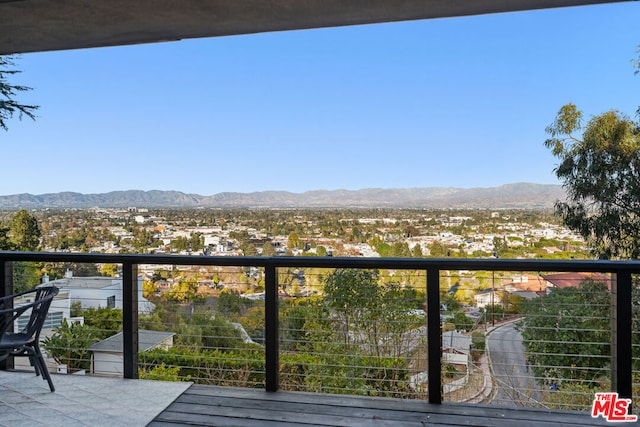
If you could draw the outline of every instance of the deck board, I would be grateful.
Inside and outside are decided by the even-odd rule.
[[[238,427],[305,426],[382,427],[400,426],[414,427],[435,426],[467,426],[524,427],[581,426],[608,425],[603,418],[593,419],[586,413],[566,411],[552,411],[524,408],[504,408],[492,406],[449,403],[434,405],[424,401],[280,391],[272,394],[259,389],[243,389],[239,388],[193,385],[180,396],[150,423],[150,427],[169,427],[201,425],[206,426]]]

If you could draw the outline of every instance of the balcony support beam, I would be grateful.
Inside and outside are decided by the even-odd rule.
[[[428,402],[434,404],[442,404],[442,390],[441,377],[442,369],[441,364],[442,350],[441,335],[439,279],[440,274],[440,270],[434,268],[427,270],[427,330],[428,352]]]
[[[139,377],[138,362],[138,342],[139,338],[138,333],[138,265],[126,261],[123,265],[123,302],[123,364],[124,378],[136,379]]]
[[[632,314],[632,276],[630,272],[626,271],[614,274],[611,281],[612,285],[611,291],[612,317],[611,325],[612,331],[611,356],[611,382],[612,390],[617,392],[623,398],[632,398],[632,350],[633,330],[632,325],[633,321]]]
[[[276,392],[279,388],[279,319],[278,296],[277,269],[272,263],[265,266],[265,371],[266,391],[271,392]]]

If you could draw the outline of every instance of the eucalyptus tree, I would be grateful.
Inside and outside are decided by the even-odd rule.
[[[574,104],[567,104],[560,109],[555,120],[546,130],[551,137],[545,141],[545,145],[560,162],[555,169],[555,174],[562,182],[567,194],[567,200],[556,202],[555,209],[566,226],[578,233],[591,244],[596,255],[603,259],[617,258],[640,259],[640,128],[638,123],[616,111],[609,111],[592,118],[583,125],[583,115]]]

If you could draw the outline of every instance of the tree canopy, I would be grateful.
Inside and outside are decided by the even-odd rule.
[[[29,214],[28,211],[23,209],[17,212],[13,217],[9,225],[10,241],[14,249],[24,251],[33,251],[37,249],[40,242],[41,230],[37,218]]]
[[[342,330],[336,330],[338,340],[348,346],[353,344],[361,351],[368,351],[369,355],[398,357],[411,347],[411,339],[404,334],[421,325],[423,321],[423,316],[415,316],[414,312],[419,309],[424,299],[414,288],[405,288],[394,282],[380,284],[378,272],[373,270],[338,269],[323,278],[324,290],[324,304],[331,309],[331,316],[339,321]]]
[[[15,59],[11,56],[0,56],[0,128],[8,131],[7,121],[15,115],[20,119],[25,116],[35,120],[35,111],[39,106],[22,104],[15,99],[18,93],[31,90],[30,87],[19,85],[13,85],[8,82],[9,77],[21,72],[13,68]]]
[[[609,364],[610,348],[610,294],[605,283],[587,279],[576,288],[554,289],[549,295],[524,303],[522,312],[524,317],[520,325],[529,363],[537,378],[544,378],[548,381],[567,380],[589,384],[600,376],[605,375]]]
[[[555,120],[546,130],[551,137],[545,141],[545,145],[560,162],[554,171],[567,192],[567,200],[556,202],[556,211],[568,227],[577,232],[591,244],[595,253],[602,259],[619,258],[640,259],[640,128],[636,122],[616,111],[609,111],[591,118],[584,126],[582,113],[572,104],[567,104],[560,109]]]

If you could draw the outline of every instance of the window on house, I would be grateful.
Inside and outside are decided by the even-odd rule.
[[[115,308],[116,304],[116,299],[115,295],[114,295],[107,297],[107,307],[110,308]]]
[[[63,313],[61,312],[49,312],[44,323],[43,328],[48,329],[52,329],[61,325],[63,318]]]
[[[52,329],[56,327],[60,326],[63,319],[63,312],[48,312],[47,316],[43,325],[43,329]],[[22,316],[17,319],[17,330],[21,330],[26,327],[30,319],[30,313]]]

